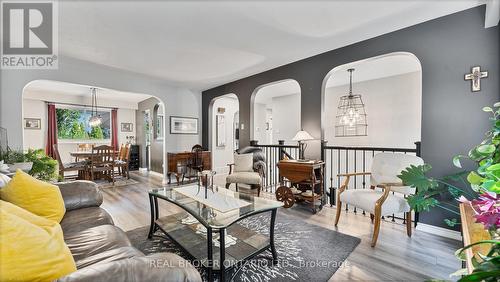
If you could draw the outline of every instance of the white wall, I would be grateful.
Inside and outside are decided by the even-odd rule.
[[[274,97],[270,99],[262,99],[263,102],[258,102],[254,103],[253,112],[254,110],[253,121],[253,139],[258,141],[261,144],[278,144],[278,140],[284,140],[286,144],[293,144],[297,143],[291,140],[301,128],[301,98],[299,93]],[[270,121],[271,116],[272,118],[272,130],[266,130],[266,122]]]
[[[361,82],[353,84],[353,91],[356,95],[361,93],[367,115],[368,131],[368,136],[350,137],[335,137],[334,125],[339,98],[348,93],[349,85],[344,85],[326,89],[325,96],[325,112],[326,116],[325,135],[328,145],[385,147],[414,148],[414,142],[421,140],[421,113],[422,103],[421,72],[414,72],[405,74]]]
[[[254,121],[253,125],[254,135],[253,140],[257,140],[259,144],[271,144],[267,141],[269,141],[266,136],[267,132],[266,127],[267,114],[266,114],[268,105],[270,107],[272,105],[261,104],[263,103],[255,103],[254,106]]]
[[[173,115],[201,117],[201,92],[174,86],[167,81],[136,73],[96,64],[63,56],[59,56],[59,68],[55,70],[0,70],[0,126],[7,129],[10,148],[23,148],[23,128],[22,97],[23,89],[29,82],[40,79],[52,80],[87,85],[93,85],[97,87],[114,89],[127,92],[146,93],[158,97],[166,106],[166,118]],[[201,143],[201,133],[196,135],[167,135],[167,141],[165,145],[168,150],[182,150],[194,143]],[[165,122],[165,132],[168,132],[168,122]],[[166,169],[163,174],[166,176]]]
[[[284,140],[286,144],[295,144],[296,142],[291,140],[295,135],[301,128],[301,113],[300,109],[301,107],[300,94],[294,94],[290,95],[275,97],[272,100],[273,131],[273,144],[278,144],[278,140]]]
[[[118,108],[117,114],[118,136],[118,142],[119,146],[122,144],[126,144],[127,142],[127,136],[131,136],[136,137],[136,109]],[[122,132],[121,129],[121,123],[132,123],[133,128],[131,132]]]
[[[23,149],[26,150],[29,148],[38,149],[42,148],[45,149],[47,129],[47,107],[44,101],[29,99],[24,99],[23,104],[23,118],[37,118],[41,120],[41,130],[35,129],[23,129],[24,133],[24,138]]]
[[[239,102],[237,98],[229,97],[221,97],[214,101],[212,109],[211,119],[212,127],[211,141],[212,147],[211,149],[212,153],[212,169],[220,173],[226,173],[229,171],[227,165],[234,162],[234,130],[234,115],[239,109]],[[216,147],[216,122],[217,108],[221,107],[225,108],[224,117],[225,115],[226,135],[226,147]]]

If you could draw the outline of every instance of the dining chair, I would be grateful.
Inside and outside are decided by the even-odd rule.
[[[187,165],[188,169],[189,167],[190,173],[187,178],[197,177],[199,172],[200,173],[204,170],[203,167],[203,148],[201,145],[197,144],[192,147],[191,153],[191,157]]]
[[[76,177],[72,176],[74,177],[69,177],[65,176],[65,172],[77,171],[78,173],[76,178],[81,179],[86,179],[88,178],[86,174],[86,166],[87,162],[85,161],[67,163],[63,163],[61,159],[57,144],[53,145],[54,154],[58,163],[59,169],[59,174],[60,178],[65,179],[71,179]]]
[[[93,145],[86,143],[80,143],[82,144],[77,144],[77,152],[86,152],[90,150],[93,146]],[[75,162],[78,162],[79,160],[79,158],[77,157],[75,157]]]
[[[413,187],[404,185],[398,176],[404,170],[411,165],[424,165],[423,159],[419,157],[400,153],[380,153],[374,156],[371,166],[371,172],[363,172],[339,174],[338,177],[345,177],[342,186],[338,189],[335,226],[338,224],[343,204],[351,205],[370,213],[374,228],[371,246],[375,247],[378,237],[380,226],[382,216],[400,213],[405,213],[407,234],[410,238],[412,230],[411,209],[405,198],[394,194],[397,193],[406,196],[414,194],[417,190]],[[351,178],[363,175],[370,175],[370,181],[371,189],[347,189]]]
[[[114,171],[115,163],[115,152],[112,146],[105,145],[101,145],[92,148],[92,155],[90,159],[90,164],[89,168],[92,181],[95,180],[96,174],[97,174],[106,178],[115,185]]]
[[[122,145],[124,144],[122,144],[119,151],[118,158],[115,162],[115,166],[118,170],[118,174],[128,178],[126,179],[130,179],[129,169],[130,153],[130,144]]]

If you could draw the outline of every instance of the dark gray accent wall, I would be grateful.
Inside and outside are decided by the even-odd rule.
[[[316,138],[321,138],[321,91],[323,80],[329,71],[337,66],[356,61],[393,52],[403,51],[412,53],[420,60],[422,67],[422,155],[425,161],[433,166],[432,173],[437,177],[456,171],[451,162],[453,155],[466,153],[470,147],[481,141],[489,125],[487,114],[482,112],[481,108],[500,100],[499,83],[499,26],[484,29],[484,17],[485,5],[440,18],[337,49],[261,73],[204,91],[202,98],[202,112],[203,120],[208,120],[208,105],[213,98],[229,93],[237,94],[240,102],[240,123],[245,124],[245,129],[240,132],[240,146],[248,145],[250,138],[250,103],[253,90],[261,85],[285,79],[294,79],[300,84],[302,107],[301,111],[302,127]],[[470,92],[470,81],[464,81],[464,74],[470,72],[470,68],[477,65],[489,72],[489,77],[481,81],[482,91],[475,93]],[[420,222],[445,227],[443,219],[452,215],[436,209],[428,213],[421,213]],[[204,122],[202,126],[203,145],[208,146],[208,123]],[[319,156],[320,141],[310,147],[312,155]]]

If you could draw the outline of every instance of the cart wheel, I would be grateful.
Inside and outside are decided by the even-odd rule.
[[[284,203],[284,207],[287,208],[291,207],[293,206],[295,202],[295,198],[292,192],[289,187],[284,186],[280,186],[276,191],[276,199]]]

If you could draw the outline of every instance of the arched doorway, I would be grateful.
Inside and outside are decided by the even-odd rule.
[[[292,79],[288,79],[267,84],[259,87],[255,89],[252,95],[251,108],[251,139],[256,141],[260,144],[269,145],[278,144],[278,140],[283,140],[287,144],[292,144],[296,143],[292,139],[301,128],[301,90],[298,82]]]
[[[405,52],[396,52],[359,61],[335,67],[324,79],[322,91],[322,139],[328,141],[328,145],[386,147],[405,148],[412,147],[416,141],[420,141],[422,112],[422,74],[420,62],[413,54]],[[340,137],[335,128],[340,113],[338,108],[340,97],[348,95],[349,89],[349,69],[354,69],[352,86],[354,94],[360,94],[366,111],[367,133],[362,136],[355,136]]]
[[[229,170],[227,164],[232,163],[234,152],[239,146],[239,102],[238,97],[234,94],[226,94],[213,99],[209,108],[210,117],[209,124],[209,145],[212,152],[212,169],[220,173],[227,173]]]
[[[322,139],[328,143],[323,152],[326,165],[325,178],[329,187],[340,187],[340,178],[336,176],[341,173],[352,172],[371,172],[371,163],[375,154],[382,152],[396,152],[414,154],[418,153],[415,142],[421,141],[422,105],[422,71],[420,62],[413,54],[405,52],[396,52],[350,63],[335,67],[328,73],[323,82],[322,93]],[[361,134],[341,134],[337,129],[346,112],[342,103],[350,93],[354,95],[360,95],[366,117],[367,130]],[[350,188],[365,189],[370,187],[370,176],[359,175],[354,177],[350,182]],[[352,68],[352,85],[350,81]]]
[[[37,149],[46,148],[47,142],[47,104],[55,104],[55,110],[71,112],[74,118],[80,116],[79,124],[83,123],[83,126],[75,127],[75,130],[58,128],[58,148],[63,162],[70,162],[74,160],[69,153],[77,150],[78,144],[104,144],[109,145],[111,141],[111,133],[110,116],[111,110],[115,109],[117,114],[116,125],[117,142],[118,146],[128,143],[138,146],[138,167],[149,168],[153,174],[162,177],[167,173],[164,169],[166,160],[165,153],[165,124],[154,124],[165,109],[164,103],[158,98],[149,94],[120,91],[102,87],[47,80],[34,80],[26,85],[23,90],[22,119],[34,119],[40,121],[40,128],[36,130],[28,129],[23,127],[23,143],[25,151],[29,148]],[[91,103],[91,88],[97,88],[97,107],[103,118],[103,124],[97,132],[103,132],[98,134],[92,132],[85,123]]]

